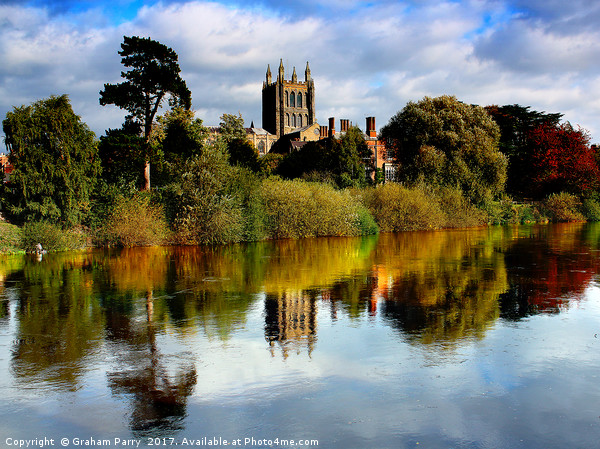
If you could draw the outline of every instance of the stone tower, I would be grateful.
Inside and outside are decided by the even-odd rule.
[[[304,82],[298,80],[294,66],[291,80],[285,80],[285,72],[282,60],[280,60],[277,78],[273,81],[269,64],[267,68],[266,80],[263,84],[262,97],[262,127],[279,138],[280,137],[295,130],[315,123],[315,101],[314,82],[311,77],[309,65],[307,61]]]

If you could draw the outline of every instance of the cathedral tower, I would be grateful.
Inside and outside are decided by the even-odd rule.
[[[311,77],[309,65],[307,61],[304,81],[298,81],[294,66],[291,80],[285,80],[285,70],[281,59],[277,78],[273,82],[269,64],[267,68],[266,80],[263,84],[262,97],[262,127],[279,138],[286,134],[315,123],[315,101],[314,82]]]

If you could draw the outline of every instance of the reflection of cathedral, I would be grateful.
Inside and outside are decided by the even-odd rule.
[[[309,354],[313,351],[316,340],[316,320],[317,310],[316,301],[300,292],[298,293],[284,293],[280,295],[267,295],[265,302],[265,336],[271,347],[272,354],[276,341],[281,346],[284,358],[288,356],[290,348],[296,349],[298,354],[305,344]]]

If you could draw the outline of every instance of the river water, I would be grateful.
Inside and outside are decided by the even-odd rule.
[[[600,440],[600,226],[595,224],[565,224],[390,234],[361,238],[328,238],[270,242],[212,248],[182,247],[48,254],[39,259],[30,255],[0,257],[0,448],[29,443],[31,447],[113,447],[392,448],[594,448]]]

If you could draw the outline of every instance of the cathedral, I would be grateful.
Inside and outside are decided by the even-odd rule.
[[[296,130],[316,123],[315,116],[315,93],[314,82],[311,77],[309,65],[307,61],[304,81],[298,81],[295,66],[290,80],[285,80],[285,72],[282,60],[280,62],[277,77],[273,82],[270,66],[267,67],[266,80],[263,84],[262,95],[262,128],[280,138]]]

